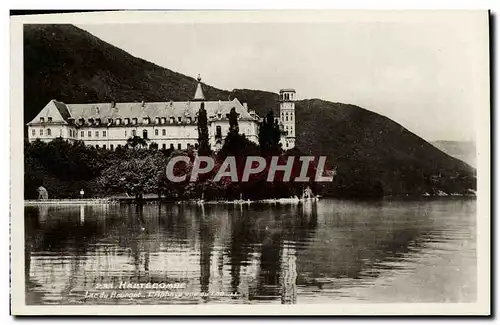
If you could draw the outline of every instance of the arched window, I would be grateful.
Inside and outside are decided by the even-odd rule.
[[[51,136],[51,129],[49,129],[51,128],[47,129],[47,135],[50,136]]]
[[[181,143],[178,143],[178,150],[181,150]]]
[[[155,136],[158,136],[159,132],[158,133],[158,129],[155,129]]]
[[[221,126],[219,125],[217,126],[216,127],[216,137],[220,138],[221,136],[222,138],[222,133]]]
[[[166,129],[163,129],[162,131],[162,135],[165,136],[166,134]]]
[[[136,135],[136,130],[132,130],[132,137],[135,137]]]
[[[143,138],[146,139],[148,138],[148,134],[147,130],[143,130]]]

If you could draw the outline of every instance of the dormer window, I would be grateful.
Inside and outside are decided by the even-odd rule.
[[[222,118],[222,114],[220,113],[218,113],[217,116],[220,120]]]
[[[79,120],[79,124],[82,125],[86,122],[85,121],[84,118],[80,118]]]
[[[149,117],[144,117],[143,120],[143,122],[141,123],[145,124],[149,124]]]
[[[163,117],[161,119],[161,124],[166,124],[166,119],[167,118]]]
[[[48,117],[48,122],[52,122],[52,117]]]
[[[192,118],[191,117],[187,117],[187,122],[190,123],[192,122]]]
[[[170,117],[170,123],[173,124],[175,122],[174,117]]]
[[[89,118],[88,120],[89,124],[93,125],[92,124],[94,123],[94,119],[93,118]]]
[[[120,125],[121,121],[120,117],[119,119],[118,117],[115,121],[115,125]]]
[[[124,120],[124,124],[127,125],[129,124],[129,118],[125,118]]]
[[[157,117],[155,119],[155,124],[160,124],[160,119],[161,118]]]
[[[97,124],[95,125],[100,125],[101,123],[101,119],[99,118],[97,118],[95,122]]]
[[[108,118],[108,124],[111,125],[113,121],[112,120],[111,118]]]
[[[45,120],[44,117],[40,117],[40,123],[44,123]]]
[[[181,123],[182,121],[182,117],[178,117],[178,123]]]
[[[132,120],[132,124],[135,125],[137,124],[137,118],[133,118]]]

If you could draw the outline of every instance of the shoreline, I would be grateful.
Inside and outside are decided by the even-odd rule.
[[[306,202],[318,202],[320,197],[307,198],[308,199],[290,198],[252,200],[217,200],[205,201],[200,199],[184,200],[168,200],[155,198],[144,198],[142,203],[164,203],[179,204],[202,205],[214,205],[218,204],[222,205],[266,204],[298,204]],[[24,206],[43,205],[77,205],[81,204],[88,205],[111,204],[133,204],[137,203],[135,198],[94,198],[92,199],[59,199],[37,200],[24,200]],[[440,199],[476,199],[476,195],[431,195],[421,195],[419,196],[386,196],[378,199],[370,198],[347,198],[321,197],[323,199],[333,199],[359,201],[371,201],[375,200],[394,199],[406,200],[413,199],[425,200]]]

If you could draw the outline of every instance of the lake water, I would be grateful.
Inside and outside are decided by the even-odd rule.
[[[324,199],[317,202],[294,204],[211,205],[147,204],[141,208],[135,205],[25,206],[26,240],[25,267],[27,304],[166,304],[223,303],[266,304],[361,302],[471,302],[476,301],[476,200],[442,199],[437,200],[360,202]]]

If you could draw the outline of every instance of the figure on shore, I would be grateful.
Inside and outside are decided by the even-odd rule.
[[[38,194],[38,200],[48,200],[48,192],[43,186],[39,186],[37,190]]]

